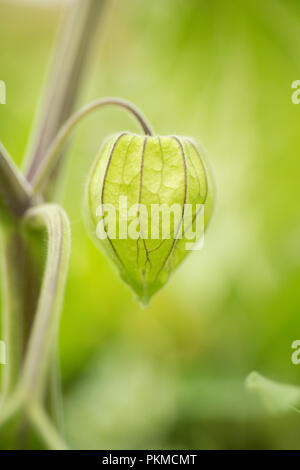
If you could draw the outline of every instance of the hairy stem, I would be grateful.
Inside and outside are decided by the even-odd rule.
[[[34,313],[36,308],[39,289],[40,285],[36,260],[33,254],[30,240],[24,237],[18,220],[3,227],[1,234],[2,247],[1,251],[2,263],[2,291],[3,295],[2,314],[3,338],[6,344],[7,352],[7,364],[3,369],[3,376],[2,391],[4,396],[11,393],[18,382],[24,354]]]
[[[64,432],[63,405],[61,389],[61,377],[58,356],[58,349],[56,344],[53,349],[52,354],[50,361],[49,373],[48,378],[49,385],[47,388],[48,392],[48,396],[46,398],[46,407],[49,411],[50,416],[59,431],[63,436]]]
[[[3,231],[2,238],[2,290],[3,294],[2,317],[3,336],[6,346],[7,360],[7,364],[3,370],[2,396],[5,397],[11,393],[17,383],[22,363],[22,353],[24,345],[22,332],[23,318],[23,287],[22,276],[19,268],[20,256],[22,252],[22,243],[16,229],[12,229],[8,231]]]
[[[9,374],[4,383],[5,389],[0,415],[0,427],[20,412],[25,426],[28,419],[37,430],[40,436],[50,449],[65,449],[66,446],[47,414],[42,408],[44,391],[46,384],[46,376],[50,376],[49,372],[55,349],[58,326],[68,267],[70,248],[70,232],[68,219],[61,207],[54,204],[45,204],[29,209],[24,216],[25,225],[33,229],[45,228],[48,234],[48,250],[44,277],[33,325],[24,361],[23,363],[20,348],[23,344],[22,339],[22,320],[17,322],[11,304],[9,310],[9,316],[5,315],[4,329],[8,343],[13,350],[8,350],[8,359],[10,363]],[[56,423],[60,417],[60,398],[56,388],[51,390],[52,404],[57,404],[57,409],[53,410]],[[18,283],[6,276],[10,283],[10,291],[12,285],[18,287],[18,292],[12,297],[18,304],[17,313],[23,312],[23,308],[19,306],[19,302],[22,297]],[[17,262],[13,262],[16,271],[21,270],[21,280],[25,276]],[[58,376],[50,382],[52,387]],[[22,362],[21,380],[19,380],[21,365]],[[19,255],[13,248],[14,256]],[[21,338],[16,337],[19,331]],[[13,239],[10,232],[9,240]]]
[[[68,448],[66,444],[58,432],[41,406],[35,405],[30,408],[28,412],[28,416],[34,427],[36,431],[44,442],[47,447],[51,450],[67,450]]]
[[[94,34],[106,0],[75,0],[65,8],[65,13],[62,20],[53,56],[47,89],[42,101],[43,107],[38,116],[38,125],[34,137],[32,148],[26,159],[27,163],[26,175],[29,182],[33,178],[38,164],[42,160],[46,150],[54,138],[60,127],[72,112],[88,57]]]
[[[48,248],[45,271],[39,300],[25,359],[23,374],[21,380],[21,388],[31,400],[42,396],[50,363],[51,355],[57,334],[67,275],[70,250],[70,232],[69,223],[66,215],[62,208],[55,204],[44,204],[31,209],[25,214],[25,220],[28,225],[33,228],[46,228],[48,236]]]
[[[25,179],[19,171],[8,153],[0,142],[0,205],[4,207],[15,217],[20,217],[30,205],[32,200],[32,192],[30,184]]]
[[[60,156],[60,152],[64,143],[72,131],[80,121],[91,113],[98,109],[108,105],[118,106],[130,112],[138,122],[146,135],[152,135],[153,133],[150,125],[139,109],[129,102],[118,98],[105,98],[103,99],[97,100],[85,106],[71,116],[63,126],[55,138],[48,150],[44,158],[36,168],[35,176],[32,179],[32,183],[35,191],[39,191],[49,176],[53,167],[57,162]]]
[[[34,203],[32,188],[19,171],[5,149],[0,142],[0,212],[1,234],[2,282],[2,316],[3,336],[7,350],[7,365],[3,368],[2,393],[3,398],[10,394],[16,385],[22,365],[22,361],[31,317],[36,305],[36,294],[35,283],[36,279],[35,272],[35,264],[30,250],[30,246],[24,238],[21,229],[21,218],[26,209]]]

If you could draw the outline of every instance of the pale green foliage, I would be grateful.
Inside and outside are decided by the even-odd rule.
[[[252,372],[247,378],[246,384],[249,389],[252,390],[260,396],[264,404],[271,412],[280,413],[289,411],[289,410],[297,408],[300,404],[300,387],[292,385],[279,383],[266,378],[256,372]]]
[[[191,229],[197,220],[196,205],[204,204],[205,228],[210,220],[213,203],[213,184],[211,174],[203,155],[190,139],[172,136],[162,137],[155,136],[147,137],[129,133],[123,133],[108,140],[97,157],[87,185],[86,200],[88,207],[88,225],[98,246],[103,249],[117,266],[123,280],[131,286],[143,303],[147,303],[150,299],[168,280],[170,275],[189,253],[186,249],[186,243],[197,242],[196,237],[186,240],[192,235]],[[134,205],[140,204],[147,208],[147,212],[128,213],[127,232],[136,224],[136,232],[141,234],[136,238],[119,239],[119,202],[121,196],[126,197],[128,210]],[[96,235],[97,227],[99,223],[107,229],[107,218],[96,213],[101,204],[110,204],[116,209],[116,238],[99,239]],[[174,204],[180,205],[179,220],[170,210],[170,238],[163,237],[163,212],[153,221],[152,205],[171,208]],[[184,225],[184,204],[190,204],[192,209],[192,223],[189,230]],[[179,229],[184,233],[182,238],[176,238]],[[157,229],[157,238],[153,238],[152,233]]]

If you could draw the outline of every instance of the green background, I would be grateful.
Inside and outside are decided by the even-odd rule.
[[[59,198],[70,218],[72,231],[72,256],[60,332],[60,352],[64,392],[66,431],[74,448],[198,448],[202,449],[261,448],[275,449],[300,448],[300,415],[294,411],[279,416],[268,413],[258,399],[246,390],[244,380],[253,369],[272,379],[300,385],[300,368],[291,363],[291,343],[300,337],[300,230],[299,203],[300,105],[291,104],[292,82],[300,78],[300,2],[293,0],[200,1],[196,0],[111,1],[99,29],[91,55],[78,105],[106,95],[123,97],[136,103],[150,119],[157,133],[194,136],[205,146],[215,171],[217,190],[216,210],[202,251],[192,253],[146,310],[141,308],[108,261],[94,246],[87,235],[82,220],[82,203],[84,186],[93,157],[107,135],[124,130],[137,130],[125,114],[114,109],[106,109],[82,123],[71,146],[65,175],[67,183]],[[20,165],[45,77],[60,12],[59,6],[37,3],[0,1],[0,77],[7,85],[7,105],[0,105],[0,138]]]

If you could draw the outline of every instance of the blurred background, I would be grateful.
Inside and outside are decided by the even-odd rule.
[[[300,385],[300,367],[291,363],[291,343],[300,337],[300,223],[299,210],[300,188],[300,105],[291,104],[292,82],[300,78],[300,3],[296,0],[210,0],[153,0],[149,2],[137,0],[109,1],[103,12],[90,55],[76,107],[98,97],[118,96],[131,100],[143,110],[159,134],[191,135],[203,143],[214,167],[217,186],[216,211],[201,252],[193,252],[146,309],[141,308],[108,261],[93,245],[86,233],[81,215],[84,185],[92,160],[102,142],[110,133],[137,128],[123,112],[107,108],[85,121],[78,130],[70,148],[65,174],[67,183],[59,197],[70,218],[72,231],[72,254],[59,340],[63,382],[66,432],[73,447],[88,449],[176,449],[300,449],[300,415],[294,411],[280,415],[271,415],[245,387],[245,378],[253,369],[274,380]],[[46,75],[54,39],[64,2],[0,0],[0,79],[7,83],[7,105],[0,105],[0,138],[20,166]]]

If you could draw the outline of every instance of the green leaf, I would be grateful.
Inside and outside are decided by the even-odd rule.
[[[210,171],[202,153],[190,139],[173,136],[162,137],[156,136],[141,136],[129,133],[123,133],[108,140],[97,157],[87,185],[85,210],[89,228],[97,245],[103,249],[117,267],[123,280],[130,285],[143,303],[148,303],[150,299],[168,280],[171,274],[190,252],[190,247],[198,241],[199,234],[195,232],[196,222],[201,225],[200,213],[204,206],[204,224],[206,228],[210,219],[213,205],[213,183]],[[191,214],[190,223],[186,219],[188,212],[186,205],[190,205]],[[178,238],[178,232],[182,232],[182,238]],[[127,209],[122,208],[122,204],[127,204]],[[165,231],[169,222],[169,232]]]
[[[300,387],[292,385],[279,383],[266,378],[256,372],[252,372],[246,379],[246,384],[247,388],[258,394],[269,411],[276,413],[283,413],[297,408],[300,404]]]

